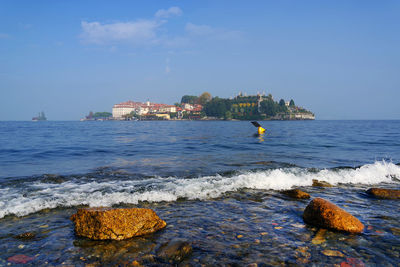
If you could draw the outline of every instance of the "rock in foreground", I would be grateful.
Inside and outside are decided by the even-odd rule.
[[[192,247],[190,243],[185,241],[175,240],[173,240],[162,245],[159,250],[157,254],[157,255],[162,261],[172,263],[178,263],[180,262],[185,258],[192,253]]]
[[[87,237],[96,240],[102,240],[106,239],[121,240],[151,233],[158,231],[166,226],[166,222],[159,218],[155,212],[151,209],[133,208],[121,209],[105,208],[99,207],[101,208],[89,208],[79,209],[76,214],[72,215],[71,219],[75,224],[75,232],[77,235]]]
[[[364,226],[359,220],[349,213],[328,201],[321,198],[314,198],[308,205],[304,211],[303,216],[304,221],[307,223],[318,227],[347,232],[354,233],[360,233],[364,230]]]
[[[372,188],[371,188],[366,191],[366,192],[371,195],[378,198],[387,199],[400,199],[400,190],[390,189]]]
[[[309,194],[298,189],[290,189],[292,190],[288,190],[282,191],[282,193],[292,198],[301,199],[309,199],[310,197],[310,195]]]

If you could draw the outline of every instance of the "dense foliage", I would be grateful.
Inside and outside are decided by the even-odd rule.
[[[188,95],[183,95],[181,99],[181,103],[196,104],[198,103],[198,98],[199,98],[198,96]]]
[[[92,117],[95,118],[107,118],[112,116],[112,113],[106,112],[98,112],[94,113]]]
[[[259,119],[263,119],[276,116],[277,114],[288,113],[289,111],[283,99],[278,102],[274,101],[271,95],[269,95],[266,97],[260,98],[256,96],[239,96],[232,99],[225,99],[217,97],[213,98],[205,104],[203,110],[207,116],[228,119],[254,120]]]

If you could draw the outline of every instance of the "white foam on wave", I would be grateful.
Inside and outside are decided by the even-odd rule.
[[[400,178],[400,167],[392,163],[382,161],[369,164],[356,169],[348,169],[332,170],[328,169],[312,172],[299,168],[276,169],[254,172],[247,172],[230,177],[218,176],[208,176],[192,179],[172,178],[156,178],[144,180],[124,181],[113,180],[102,182],[93,181],[84,183],[79,181],[70,181],[59,184],[51,184],[38,182],[24,184],[25,188],[0,188],[0,218],[10,214],[22,216],[48,208],[67,207],[79,205],[100,206],[110,206],[121,203],[136,204],[141,201],[157,202],[166,201],[174,201],[179,198],[196,199],[204,200],[218,197],[225,193],[246,188],[253,189],[280,190],[289,189],[296,186],[311,186],[314,179],[325,181],[335,185],[340,183],[349,184],[364,184],[371,185],[381,183],[399,183],[391,177]],[[23,192],[28,192],[24,196]]]

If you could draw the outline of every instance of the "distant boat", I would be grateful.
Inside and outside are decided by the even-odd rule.
[[[37,117],[33,117],[32,120],[33,121],[47,121],[47,119],[44,113],[45,112],[40,112],[38,116]]]

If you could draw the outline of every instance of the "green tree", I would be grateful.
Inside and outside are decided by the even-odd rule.
[[[278,110],[280,112],[287,112],[288,110],[286,105],[284,99],[282,99],[279,101],[279,105]]]
[[[107,118],[112,116],[112,114],[108,112],[97,112],[93,114],[91,111],[92,115],[92,117],[95,118]]]
[[[232,114],[229,110],[225,112],[225,117],[224,115],[225,120],[231,120],[232,118]]]
[[[212,100],[212,97],[210,93],[206,92],[205,92],[201,94],[198,99],[198,103],[201,105],[205,105],[208,102]]]
[[[209,101],[204,105],[203,110],[206,114],[208,116],[223,118],[224,117],[226,112],[230,110],[231,106],[231,103],[229,99],[224,99],[217,97],[216,97]]]
[[[289,105],[290,107],[294,107],[295,105],[294,101],[292,100],[294,99],[291,99]]]
[[[198,103],[198,96],[187,95],[183,95],[185,96],[182,96],[181,101],[181,103],[196,104]]]
[[[268,97],[268,98],[260,103],[261,109],[261,113],[265,113],[268,116],[274,116],[276,115],[278,111],[278,107],[277,103],[272,100],[272,98]]]

